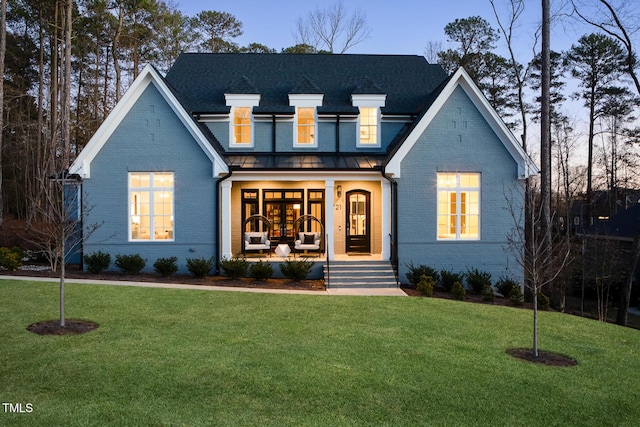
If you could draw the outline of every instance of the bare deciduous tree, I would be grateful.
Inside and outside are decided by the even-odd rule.
[[[300,17],[297,22],[294,37],[296,44],[303,44],[312,46],[318,51],[325,51],[342,54],[351,48],[367,39],[370,34],[365,14],[357,8],[349,17],[342,3],[338,2],[331,6],[322,8],[318,7],[305,17]]]
[[[2,225],[4,217],[2,183],[3,167],[2,169],[3,159],[2,155],[3,147],[3,140],[2,136],[4,125],[4,75],[5,63],[6,41],[6,14],[7,10],[6,5],[6,1],[2,1],[0,8],[0,76],[3,76],[0,79],[0,226]]]

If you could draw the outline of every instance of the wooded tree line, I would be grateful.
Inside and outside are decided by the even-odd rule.
[[[256,42],[242,47],[234,41],[242,34],[243,24],[230,13],[218,11],[203,11],[194,16],[187,16],[170,4],[155,0],[5,0],[7,29],[4,79],[0,173],[4,214],[28,220],[34,216],[48,177],[65,169],[91,137],[144,65],[151,63],[164,73],[183,51],[275,53],[275,49]],[[584,35],[566,52],[552,52],[551,147],[558,200],[567,201],[577,193],[598,188],[618,188],[636,185],[637,156],[634,143],[639,133],[635,128],[635,115],[639,102],[632,78],[636,63],[632,45],[607,32],[612,27],[594,28],[594,32]],[[494,7],[499,28],[495,29],[482,17],[461,18],[445,26],[444,32],[452,47],[446,50],[432,43],[425,55],[432,62],[439,62],[449,73],[463,65],[486,95],[491,104],[522,139],[523,144],[530,152],[531,124],[539,118],[540,54],[520,61],[514,56],[511,44],[514,29],[524,9],[524,1],[512,0]],[[281,50],[282,53],[343,53],[366,39],[369,33],[365,16],[357,10],[349,15],[341,3],[324,8],[318,8],[301,17],[296,24],[292,46]],[[586,180],[575,158],[580,157],[577,121],[588,114],[588,156]],[[593,10],[586,7],[602,1],[590,0],[573,6],[572,14],[581,13],[583,21],[604,22],[602,10]],[[585,107],[582,111],[567,112],[562,104],[570,98],[579,99]],[[572,79],[579,81],[576,93],[568,92],[566,83]],[[498,44],[507,46],[509,55],[503,57],[495,52]],[[616,22],[609,13],[609,22]]]

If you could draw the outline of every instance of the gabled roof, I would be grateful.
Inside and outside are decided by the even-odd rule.
[[[293,114],[294,109],[289,106],[288,94],[302,91],[301,81],[315,94],[319,89],[323,95],[323,106],[318,109],[318,113],[337,113],[354,114],[354,109],[351,102],[351,94],[373,89],[375,94],[387,94],[387,103],[382,109],[383,114],[398,115],[417,115],[424,107],[424,100],[448,77],[440,66],[430,64],[421,56],[397,55],[263,54],[226,54],[186,53],[180,55],[165,78],[178,94],[186,111],[193,114],[224,114],[230,112],[223,95],[238,81],[238,74],[250,76],[252,84],[261,96],[260,106],[253,109],[255,113]]]
[[[222,156],[216,150],[199,125],[191,115],[187,113],[165,81],[154,67],[147,65],[139,75],[84,148],[70,167],[70,173],[79,175],[83,178],[90,178],[90,169],[91,163],[120,123],[129,112],[143,92],[150,84],[154,85],[211,161],[213,168],[213,176],[217,176],[228,172],[228,167]]]
[[[495,111],[490,105],[486,98],[464,69],[460,68],[438,88],[425,98],[427,106],[422,112],[420,117],[414,121],[413,127],[405,134],[405,138],[397,143],[393,148],[385,165],[385,173],[394,177],[400,177],[402,159],[406,157],[417,141],[452,94],[456,88],[461,87],[476,107],[516,162],[518,166],[518,176],[522,179],[538,173],[536,166],[515,137]]]

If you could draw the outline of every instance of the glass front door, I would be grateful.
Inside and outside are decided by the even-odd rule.
[[[266,216],[272,224],[271,236],[273,244],[284,243],[294,244],[295,238],[294,222],[302,215],[302,210],[303,198],[302,191],[265,191],[264,212]]]
[[[369,192],[357,190],[348,192],[346,196],[347,200],[346,219],[346,248],[347,252],[365,253],[370,253],[370,213]]]

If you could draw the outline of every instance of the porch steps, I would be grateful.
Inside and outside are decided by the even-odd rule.
[[[331,261],[329,267],[328,271],[325,263],[324,270],[325,284],[330,288],[396,288],[397,285],[393,268],[389,261],[359,261]]]

